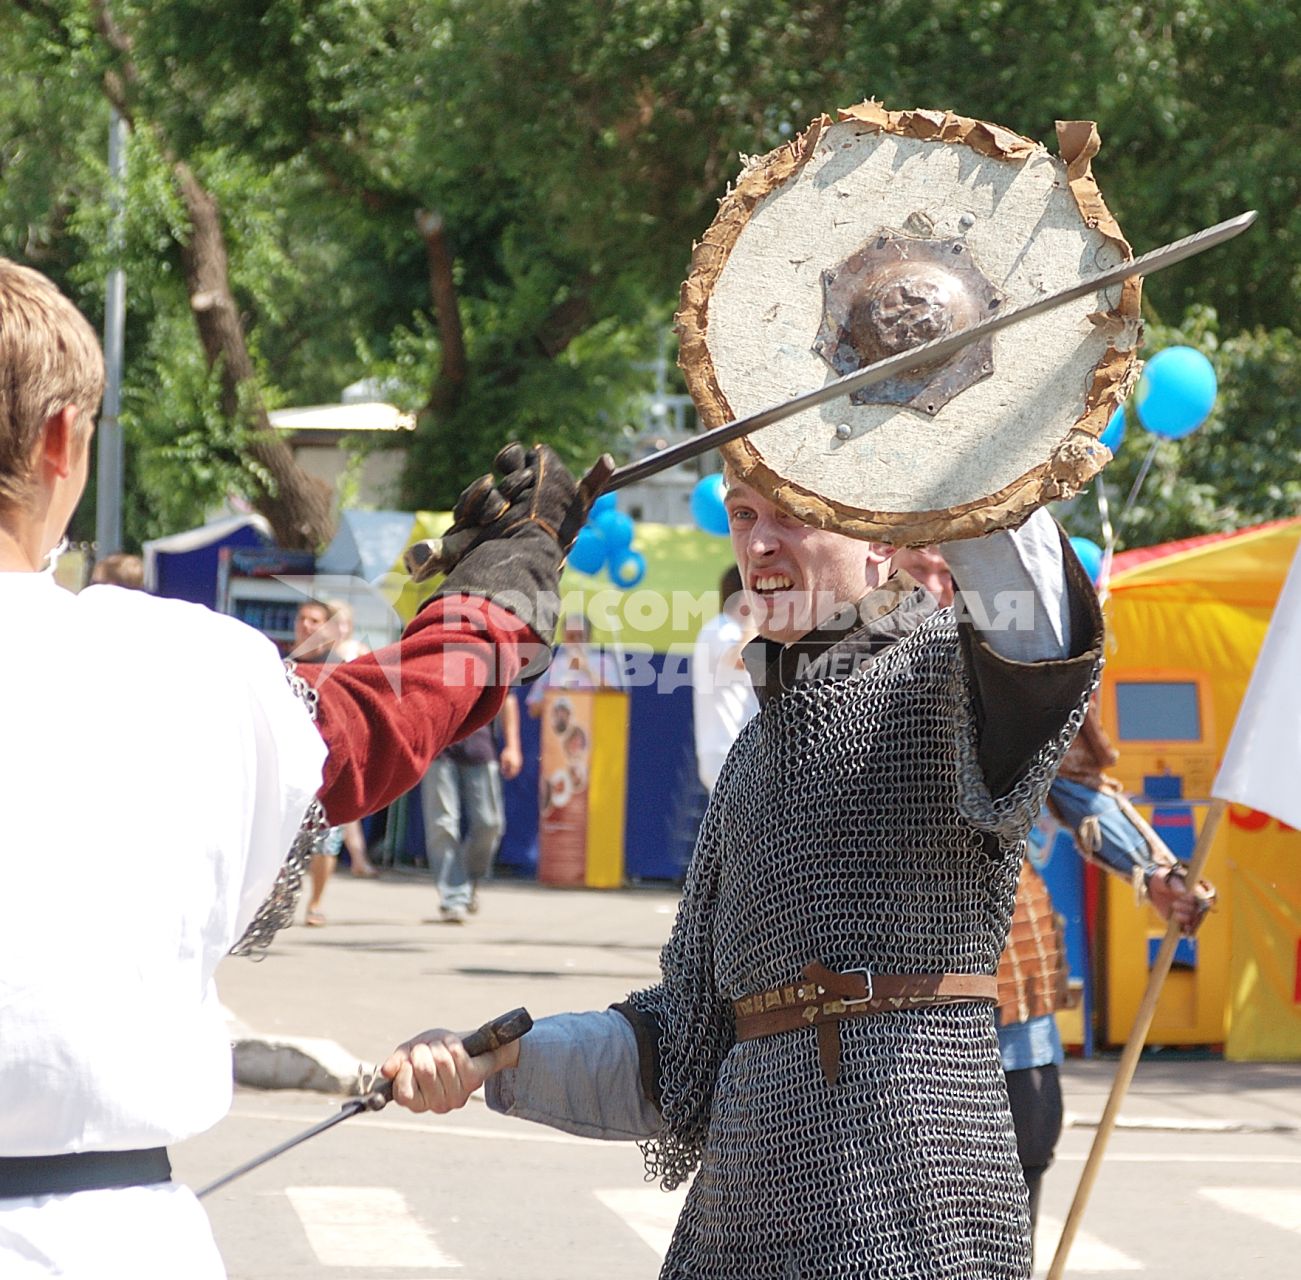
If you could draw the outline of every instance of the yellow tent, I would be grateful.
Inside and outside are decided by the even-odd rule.
[[[1220,535],[1126,553],[1115,558],[1108,605],[1109,646],[1101,696],[1102,718],[1122,754],[1117,772],[1131,793],[1144,796],[1176,853],[1181,840],[1191,843],[1283,583],[1301,538],[1301,518]],[[1260,813],[1232,806],[1214,845],[1208,869],[1221,894],[1219,911],[1204,925],[1195,948],[1189,948],[1166,984],[1149,1039],[1158,1044],[1223,1044],[1228,1057],[1244,1059],[1301,1059],[1301,834]],[[1134,913],[1123,886],[1110,882],[1107,888],[1105,1038],[1116,1044],[1126,1038],[1140,999],[1159,923],[1151,913]]]

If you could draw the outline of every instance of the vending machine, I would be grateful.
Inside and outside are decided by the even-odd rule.
[[[296,613],[308,594],[291,580],[310,579],[316,566],[313,553],[264,548],[225,548],[221,550],[218,569],[218,608],[262,632],[275,642],[284,656],[293,646]]]
[[[1197,670],[1152,669],[1124,671],[1103,681],[1100,708],[1103,724],[1121,755],[1114,772],[1132,800],[1177,858],[1190,860],[1199,828],[1209,807],[1217,754],[1212,692],[1208,674]],[[1180,939],[1149,1037],[1151,1043],[1173,1045],[1212,1044],[1222,1041],[1228,944],[1225,930],[1210,929],[1193,939]],[[1131,888],[1108,875],[1105,897],[1105,1040],[1120,1044],[1128,1036],[1166,927],[1150,907],[1136,908]]]

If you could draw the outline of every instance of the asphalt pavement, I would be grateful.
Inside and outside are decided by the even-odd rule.
[[[431,1026],[466,1030],[520,1005],[538,1017],[559,1011],[603,1008],[656,979],[658,952],[672,924],[678,894],[670,887],[604,891],[556,890],[525,881],[497,880],[483,887],[480,912],[462,926],[439,921],[437,892],[425,872],[391,869],[379,880],[358,880],[343,869],[332,879],[325,895],[326,926],[312,929],[300,924],[282,933],[262,960],[228,959],[217,973],[220,996],[232,1016],[239,1084],[346,1093],[397,1043]],[[1119,1127],[1151,1131],[1301,1133],[1301,1063],[1232,1063],[1172,1052],[1143,1058],[1122,1109]],[[1116,1067],[1114,1055],[1068,1060],[1063,1072],[1068,1128],[1094,1128],[1103,1111]]]

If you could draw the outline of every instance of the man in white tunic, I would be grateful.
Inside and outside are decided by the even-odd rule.
[[[523,620],[488,602],[490,594],[513,590],[516,600],[554,590],[563,551],[555,533],[575,496],[572,477],[518,449],[516,485],[482,538],[467,554],[394,647],[330,670],[296,673],[296,696],[272,642],[241,623],[199,607],[105,585],[71,595],[56,584],[47,566],[86,484],[92,427],[103,387],[103,361],[95,335],[81,315],[43,276],[0,258],[0,708],[0,783],[6,829],[0,869],[0,1276],[212,1280],[225,1275],[205,1215],[191,1191],[171,1182],[166,1146],[210,1127],[227,1112],[232,1086],[230,1049],[212,978],[218,965],[257,915],[316,796],[329,823],[352,821],[415,785],[438,750],[494,716],[527,651],[550,632],[541,616]]]

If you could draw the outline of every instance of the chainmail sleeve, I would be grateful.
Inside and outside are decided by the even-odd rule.
[[[322,842],[329,825],[319,799],[312,799],[272,889],[230,954],[261,959],[277,933],[293,923],[306,871],[314,854],[321,852]],[[285,663],[286,676],[292,692],[304,705],[314,723],[317,719],[317,690],[296,671],[296,664],[290,661]]]
[[[714,970],[713,933],[721,849],[722,805],[716,802],[709,805],[701,828],[672,933],[661,953],[662,982],[630,996],[627,1004],[653,1021],[658,1029],[658,1089],[663,1128],[658,1136],[640,1145],[645,1159],[647,1180],[659,1180],[666,1191],[680,1186],[699,1165],[709,1126],[719,1065],[735,1041],[730,1003],[718,993]]]

